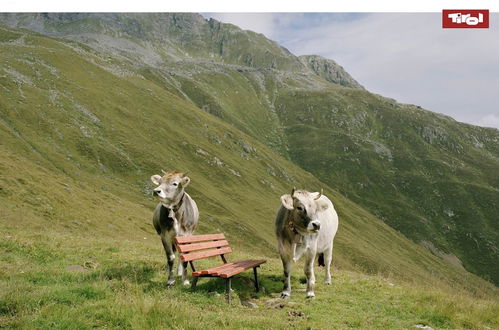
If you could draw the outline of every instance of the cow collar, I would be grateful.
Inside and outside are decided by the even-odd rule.
[[[289,229],[294,235],[293,241],[295,241],[295,243],[300,244],[303,242],[303,234],[299,233],[296,229],[296,228],[292,222],[293,221],[289,221],[288,223],[288,227]]]
[[[298,232],[292,221],[289,221],[288,224],[288,229],[292,232],[294,236],[292,239],[292,241],[296,244],[303,244],[304,240],[304,235]]]
[[[184,192],[179,202],[171,208],[167,207],[164,204],[163,207],[165,208],[169,211],[170,215],[173,211],[173,215],[174,214],[179,210],[183,203],[185,195],[185,192]]]
[[[185,192],[184,192],[178,204],[177,204],[171,209],[175,212],[177,212],[180,208],[182,206],[185,194]]]
[[[299,233],[296,229],[293,223],[291,222],[293,221],[289,221],[288,223],[288,227],[291,232],[292,232],[296,235],[300,235]]]

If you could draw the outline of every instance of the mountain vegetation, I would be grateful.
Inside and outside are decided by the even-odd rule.
[[[450,328],[499,326],[497,287],[470,272],[498,284],[499,131],[458,123],[450,118],[368,92],[335,62],[315,56],[297,57],[264,36],[194,14],[0,14],[0,42],[0,211],[2,239],[0,245],[0,325],[10,327],[166,327],[189,328],[193,310],[198,312],[197,321],[216,327],[250,327],[317,326],[329,321],[341,327],[410,327],[418,323]],[[261,256],[270,259],[261,276],[266,292],[255,295],[246,290],[244,275],[235,286],[241,300],[252,299],[266,312],[234,313],[237,306],[226,309],[221,298],[206,294],[219,289],[217,283],[202,284],[196,294],[180,287],[164,290],[164,256],[150,220],[156,203],[152,197],[149,177],[163,169],[189,171],[192,182],[187,189],[202,211],[198,233],[224,232],[242,257]],[[281,276],[272,223],[282,195],[294,186],[318,192],[322,187],[338,209],[341,225],[335,241],[333,287],[319,286],[317,301],[307,302],[296,292],[297,305],[275,306],[271,298],[281,289]],[[296,271],[295,288],[301,286]]]

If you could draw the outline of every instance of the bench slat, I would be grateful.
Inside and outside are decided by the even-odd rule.
[[[206,242],[191,244],[184,244],[178,245],[178,250],[183,253],[188,252],[199,250],[203,250],[206,249],[220,247],[227,246],[230,244],[225,240],[221,240],[219,241]]]
[[[235,266],[238,262],[233,262],[231,263],[227,263],[220,266],[211,268],[204,270],[201,271],[202,274],[208,274],[212,275],[219,271],[224,271],[222,270],[228,269]]]
[[[237,274],[246,270],[262,264],[266,262],[265,260],[244,260],[225,264],[215,267],[198,271],[192,273],[193,276],[209,275],[222,277],[226,278]]]
[[[220,266],[207,269],[206,269],[199,271],[200,275],[212,275],[216,272],[218,271],[222,271],[224,269],[228,269],[234,265],[236,263],[228,263]]]
[[[231,263],[227,263],[216,267],[205,269],[196,271],[192,273],[192,276],[197,276],[210,274],[210,272],[218,270],[226,267],[230,267],[231,265],[236,264],[233,262]]]
[[[191,236],[175,237],[174,239],[177,244],[182,244],[200,242],[204,241],[217,240],[225,239],[225,237],[223,233],[217,233],[219,234],[198,235]]]
[[[202,259],[232,252],[232,249],[229,247],[224,247],[222,248],[209,250],[184,254],[180,257],[183,262],[186,262],[194,260]]]
[[[244,268],[248,261],[246,260],[242,261],[240,261],[232,265],[232,266],[210,272],[211,275],[216,276],[221,276],[221,274],[223,274],[231,272],[235,270],[236,269]]]
[[[249,260],[244,264],[238,267],[233,268],[235,269],[230,269],[227,271],[219,274],[219,276],[223,278],[227,278],[240,273],[251,268],[253,268],[262,264],[266,262],[265,260]]]

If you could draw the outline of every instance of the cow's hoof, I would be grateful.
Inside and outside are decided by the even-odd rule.
[[[314,292],[307,292],[306,298],[315,298],[315,296]]]
[[[325,283],[327,285],[331,285],[332,283],[332,281],[330,280],[326,280]]]
[[[174,285],[175,284],[175,280],[168,280],[167,282],[167,286],[169,286],[169,287]]]
[[[281,299],[288,299],[290,298],[290,294],[286,292],[282,292],[284,293],[281,293]]]
[[[190,285],[190,281],[188,280],[184,280],[183,283],[184,286],[186,286]]]

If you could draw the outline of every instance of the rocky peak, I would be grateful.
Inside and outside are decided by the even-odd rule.
[[[299,57],[300,61],[308,68],[314,72],[315,74],[328,81],[337,84],[347,87],[365,90],[366,89],[355,80],[338,64],[334,61],[317,55],[304,55]]]

